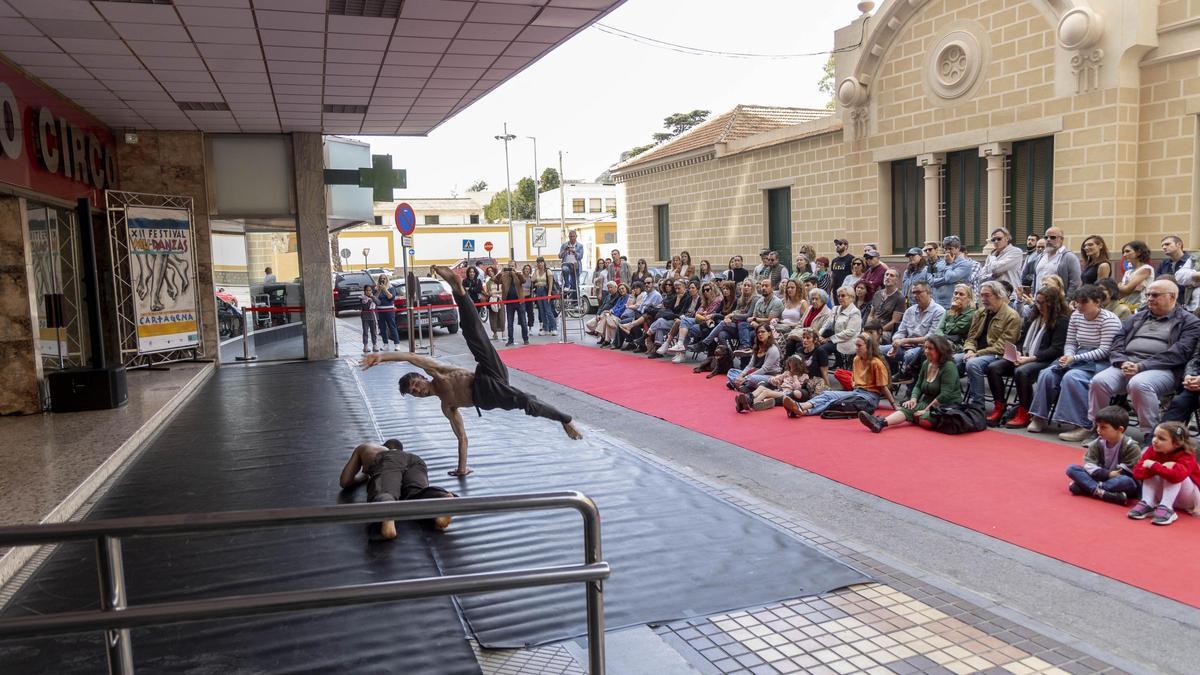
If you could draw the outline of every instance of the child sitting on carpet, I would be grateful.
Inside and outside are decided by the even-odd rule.
[[[1138,494],[1139,485],[1132,475],[1141,455],[1141,451],[1137,442],[1125,435],[1129,419],[1128,412],[1121,406],[1107,406],[1096,413],[1095,426],[1098,437],[1087,446],[1082,465],[1070,465],[1065,471],[1072,481],[1068,488],[1073,495],[1094,497],[1109,502],[1123,505]]]
[[[740,393],[735,397],[735,406],[738,412],[746,412],[750,410],[764,410],[775,406],[778,401],[788,396],[792,396],[799,400],[806,400],[807,396],[806,388],[810,379],[803,357],[794,354],[786,359],[784,372],[772,377],[757,387],[752,394]]]
[[[1141,520],[1153,515],[1153,524],[1166,526],[1178,519],[1174,508],[1180,508],[1195,513],[1200,507],[1200,471],[1195,458],[1195,449],[1186,426],[1180,422],[1168,421],[1159,424],[1155,429],[1151,447],[1147,448],[1133,468],[1134,477],[1142,481],[1141,500],[1128,514],[1128,518]]]

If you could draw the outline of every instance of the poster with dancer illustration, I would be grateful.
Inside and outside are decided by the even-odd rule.
[[[189,212],[181,209],[128,206],[126,210],[127,231],[138,338],[138,352],[143,354],[195,347],[200,343],[197,299],[195,291],[193,241]]]

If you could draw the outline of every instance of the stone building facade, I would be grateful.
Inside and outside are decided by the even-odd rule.
[[[989,231],[1003,224],[1019,239],[1057,224],[1076,250],[1086,234],[1103,236],[1113,251],[1129,239],[1144,239],[1154,248],[1163,234],[1179,234],[1189,246],[1200,246],[1197,115],[1200,111],[1200,0],[887,0],[872,14],[873,3],[859,3],[864,14],[835,34],[838,108],[832,116],[698,147],[684,136],[647,157],[637,157],[614,168],[614,178],[625,185],[631,255],[659,258],[680,248],[722,264],[729,255],[751,253],[764,246],[792,252],[804,242],[830,254],[834,236],[844,235],[854,244],[876,242],[887,255],[951,234],[959,234],[973,251],[984,249]]]

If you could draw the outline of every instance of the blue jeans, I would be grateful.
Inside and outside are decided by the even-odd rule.
[[[552,301],[547,299],[538,299],[536,303],[542,326],[543,331],[549,332],[556,330],[556,320],[551,305]],[[542,298],[548,294],[548,289],[544,287],[540,287],[535,290],[536,297]]]
[[[529,340],[528,333],[528,325],[526,321],[526,313],[523,303],[513,303],[504,305],[507,316],[508,336],[507,345],[514,345],[515,331],[516,324],[519,323],[521,329],[522,339],[524,343],[528,344]]]
[[[1033,401],[1030,410],[1031,415],[1048,420],[1051,404],[1057,400],[1056,419],[1062,419],[1064,403],[1070,410],[1073,404],[1064,400],[1061,395],[1063,381],[1073,372],[1080,371],[1076,378],[1083,377],[1086,381],[1095,373],[1108,365],[1104,363],[1092,361],[1072,364],[1066,368],[1055,365],[1050,366],[1041,372],[1035,385]],[[1071,420],[1086,419],[1086,395],[1079,401],[1081,405],[1080,412],[1070,412],[1071,418],[1065,420],[1077,426],[1085,426],[1080,424],[1074,424]]]
[[[966,373],[968,380],[968,388],[964,404],[976,407],[983,407],[986,382],[987,365],[1001,357],[994,355],[984,355],[976,356],[968,361],[966,367]]]
[[[1116,492],[1123,493],[1130,499],[1138,499],[1140,488],[1138,482],[1133,478],[1125,474],[1099,481],[1092,477],[1082,465],[1071,465],[1066,470],[1066,475],[1090,495],[1098,487],[1107,492]]]
[[[894,345],[888,344],[881,344],[880,349],[891,366],[895,370],[901,371],[913,377],[917,375],[918,358],[923,354],[923,345],[909,347],[895,346],[896,351],[896,355],[891,357],[886,356]]]
[[[743,384],[743,388],[751,390],[768,381],[773,376],[757,373],[753,373],[745,378]],[[736,387],[735,381],[741,374],[744,370],[735,368],[729,370],[727,374],[728,381]]]
[[[856,395],[865,398],[871,403],[872,407],[877,407],[880,395],[873,392],[856,388],[856,389],[848,391],[843,391],[827,390],[818,395],[810,400],[814,406],[804,414],[811,416],[820,414],[836,401]]]
[[[729,339],[734,337],[738,338],[740,347],[749,347],[751,343],[751,332],[749,323],[745,321],[739,321],[734,325],[729,325],[722,320],[705,339],[705,342],[711,345],[721,339]]]
[[[400,341],[395,310],[394,307],[380,307],[377,316],[379,325],[380,339],[386,347],[390,336],[390,338],[394,344],[399,345]]]
[[[576,286],[577,282],[577,263],[562,263],[562,282],[564,291],[569,290],[570,294],[574,294],[577,290]]]

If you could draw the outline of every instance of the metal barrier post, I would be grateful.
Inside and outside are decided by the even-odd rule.
[[[101,597],[101,610],[108,612],[118,612],[126,609],[126,588],[124,575],[122,549],[120,539],[108,535],[96,539],[97,560]],[[133,675],[134,671],[130,633],[128,629],[105,630],[105,643],[107,652],[109,672],[113,674],[126,675]]]
[[[589,675],[604,675],[605,663],[603,589],[601,580],[585,582],[586,592],[586,613]],[[601,532],[599,512],[591,498],[583,497],[591,507],[578,509],[584,521],[585,564],[597,563],[602,560],[601,547]]]
[[[250,355],[248,345],[249,340],[252,333],[252,329],[251,325],[256,318],[256,314],[252,314],[253,304],[251,307],[244,311],[242,316],[243,330],[242,338],[243,344],[243,355],[235,358],[239,361],[249,361],[256,360],[256,355]]]
[[[429,351],[429,356],[431,357],[435,356],[433,327],[432,304],[428,309],[428,329]]]

